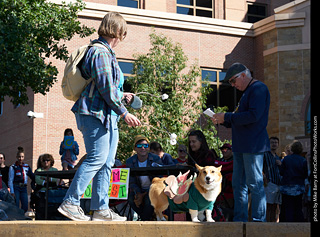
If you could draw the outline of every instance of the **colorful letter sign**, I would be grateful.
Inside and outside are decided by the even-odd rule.
[[[128,197],[129,177],[130,169],[128,168],[113,168],[111,172],[111,176],[108,195],[110,199],[127,199]],[[92,180],[91,180],[85,192],[82,196],[82,198],[89,199],[91,198],[92,190]]]

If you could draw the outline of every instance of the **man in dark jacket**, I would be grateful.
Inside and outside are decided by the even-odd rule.
[[[133,209],[140,217],[142,221],[146,221],[151,220],[154,209],[151,205],[148,193],[153,177],[151,176],[130,176],[130,182],[129,201],[130,205]],[[145,137],[141,135],[135,136],[134,146],[134,150],[138,153],[134,155],[127,159],[126,164],[126,168],[147,167],[152,167],[152,164],[155,163],[162,165],[162,162],[159,156],[156,155],[149,152],[149,140]]]
[[[232,145],[234,158],[233,177],[232,183],[233,187],[235,204],[234,211],[234,221],[248,222],[248,190],[250,190],[252,201],[252,215],[253,221],[261,222],[266,220],[266,196],[264,191],[262,171],[263,167],[263,156],[265,151],[270,151],[270,146],[269,137],[266,129],[268,122],[268,117],[270,101],[270,96],[269,91],[266,85],[252,77],[249,69],[241,63],[234,63],[228,70],[225,77],[224,82],[228,82],[234,87],[243,92],[242,96],[237,107],[234,112],[213,114],[212,121],[217,124],[223,124],[224,126],[232,128]]]

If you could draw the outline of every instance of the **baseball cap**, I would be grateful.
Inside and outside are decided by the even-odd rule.
[[[230,68],[227,70],[226,75],[223,81],[223,82],[227,82],[228,83],[231,78],[235,75],[244,71],[248,68],[242,64],[237,62],[237,63],[232,64]]]
[[[142,140],[145,140],[149,143],[148,137],[147,139],[145,136],[141,135],[137,135],[136,137],[135,135],[134,144],[134,148],[138,142]]]
[[[228,143],[226,143],[221,147],[219,148],[222,149],[227,148],[232,150],[232,145]]]

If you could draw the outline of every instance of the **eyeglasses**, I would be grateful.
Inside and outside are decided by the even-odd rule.
[[[50,162],[50,160],[44,160],[41,162]]]
[[[141,147],[148,148],[149,146],[149,144],[137,144],[136,147],[139,148],[143,148]]]
[[[235,84],[236,80],[241,74],[239,74],[237,75],[228,81],[230,85]]]
[[[180,152],[182,152],[186,153],[186,151],[182,149],[177,150]]]

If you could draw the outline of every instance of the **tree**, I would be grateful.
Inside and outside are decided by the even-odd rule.
[[[81,24],[78,20],[77,13],[83,9],[85,5],[79,0],[75,3],[58,5],[44,0],[0,0],[0,73],[1,77],[0,84],[0,100],[3,101],[5,96],[8,96],[13,104],[28,104],[27,88],[31,88],[34,93],[46,94],[55,82],[58,71],[56,67],[51,62],[45,61],[50,57],[66,61],[68,57],[67,47],[63,42],[70,40],[74,35],[78,34],[82,37],[89,36],[94,32],[94,28],[89,28]]]
[[[197,121],[202,113],[205,103],[207,95],[210,91],[210,86],[199,86],[197,82],[200,75],[200,68],[195,64],[192,65],[187,73],[187,57],[184,53],[179,43],[174,43],[169,39],[163,35],[158,35],[154,32],[150,34],[151,46],[148,54],[134,55],[135,59],[133,70],[133,76],[125,82],[130,84],[133,92],[137,94],[143,101],[143,107],[139,110],[128,109],[133,113],[142,121],[143,126],[135,128],[129,128],[124,122],[120,122],[119,126],[120,134],[120,140],[118,150],[118,158],[124,160],[132,155],[134,136],[139,134],[143,134],[151,140],[159,142],[167,153],[176,154],[176,146],[170,144],[170,137],[169,133],[175,133],[179,143],[186,144],[187,138],[187,134],[190,129],[202,129],[208,139],[211,148],[215,149],[219,152],[218,147],[222,145],[220,139],[215,137],[217,132],[215,127],[210,119],[207,120],[205,127],[201,127]],[[169,95],[167,99],[162,97],[163,94]]]

